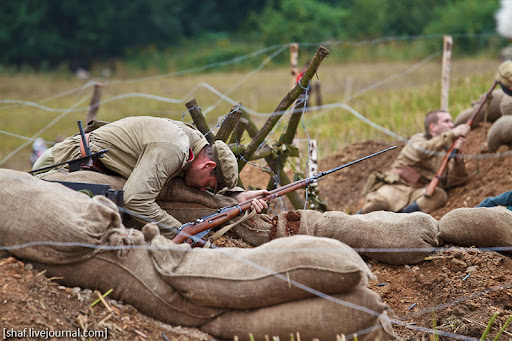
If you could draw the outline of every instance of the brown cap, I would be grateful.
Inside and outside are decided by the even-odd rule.
[[[235,156],[227,144],[220,140],[216,140],[213,145],[212,143],[212,148],[214,160],[217,165],[215,169],[219,180],[218,189],[222,189],[226,186],[229,190],[233,188],[237,185],[238,179],[238,165],[237,160]]]
[[[495,80],[500,83],[501,86],[505,93],[509,94],[507,95],[512,95],[512,61],[508,60],[504,62],[499,66],[498,71],[496,75]]]

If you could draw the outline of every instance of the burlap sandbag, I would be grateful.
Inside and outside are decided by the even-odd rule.
[[[144,249],[131,249],[126,257],[120,259],[112,252],[98,254],[84,262],[65,265],[44,264],[35,262],[34,266],[39,269],[47,271],[46,276],[61,277],[58,282],[69,287],[77,287],[94,289],[104,292],[113,289],[109,297],[117,299],[132,305],[141,312],[147,315],[170,324],[192,327],[199,327],[224,311],[220,309],[203,307],[192,304],[177,292],[160,277],[154,266],[149,252]],[[179,263],[181,259],[168,259],[169,264]],[[185,248],[189,246],[182,244]]]
[[[482,122],[486,119],[487,122],[493,122],[502,116],[502,112],[500,108],[500,105],[504,96],[506,96],[502,89],[495,89],[492,93],[490,100],[483,105],[481,110],[477,114],[473,123],[475,125]],[[454,122],[454,126],[461,124],[466,123],[478,106],[485,95],[486,94],[482,94],[479,98],[479,100],[474,103],[472,103],[472,107],[464,110],[458,114]],[[487,118],[485,116],[487,112]]]
[[[452,211],[443,216],[439,223],[439,236],[444,242],[462,246],[491,247],[512,247],[512,212],[502,207],[480,207],[478,208],[460,208]]]
[[[310,340],[314,339],[327,340],[336,340],[336,336],[343,334],[347,336],[353,333],[358,333],[358,340],[365,341],[394,340],[395,338],[386,312],[387,306],[382,303],[379,296],[367,288],[361,287],[356,290],[341,294],[333,295],[334,301],[318,297],[295,301],[264,308],[246,311],[231,311],[223,314],[203,326],[201,330],[222,339],[233,339],[235,335],[241,340],[249,340],[249,332],[253,335],[255,340],[264,340],[266,335],[270,338],[278,336],[280,340],[289,340],[292,333],[294,337],[298,331],[301,340]],[[370,313],[356,309],[352,305],[368,309],[373,313]],[[347,305],[341,304],[337,299],[347,303]],[[368,332],[363,332],[368,328],[372,329]]]
[[[310,210],[280,213],[275,232],[275,237],[282,237],[294,234],[301,234],[332,238],[340,241],[355,249],[403,249],[403,251],[376,252],[366,251],[360,251],[360,253],[372,259],[391,264],[413,264],[421,261],[433,251],[430,250],[406,251],[411,248],[425,248],[430,249],[439,245],[436,236],[438,232],[438,222],[430,215],[420,212],[407,214],[381,211],[377,211],[366,214],[350,215],[337,211],[331,211],[323,213]]]
[[[497,151],[500,146],[505,145],[512,147],[512,115],[506,115],[508,116],[503,116],[495,122],[493,124],[489,130],[487,139],[487,143],[489,152],[493,152]]]
[[[512,115],[512,97],[505,94],[501,100],[500,105],[501,114],[504,115]]]
[[[118,176],[114,176],[103,174],[98,172],[83,170],[72,172],[56,172],[47,174],[42,177],[44,180],[55,181],[80,182],[85,183],[102,184],[106,184],[110,185],[112,189],[122,190],[126,182],[125,178]]]
[[[116,207],[113,202],[102,196],[91,198],[84,194],[70,189],[58,183],[53,183],[38,179],[26,173],[7,169],[0,169],[0,199],[2,203],[0,210],[1,223],[0,228],[0,246],[14,246],[27,243],[40,242],[47,244],[12,249],[8,251],[17,257],[31,259],[47,263],[64,264],[82,261],[92,257],[95,253],[99,252],[99,248],[85,247],[79,244],[87,244],[95,246],[126,242],[130,244],[137,244],[143,242],[143,238],[125,238],[127,231],[121,223],[121,219]],[[50,242],[59,243],[76,243],[73,245],[60,244],[52,246]]]
[[[151,251],[155,265],[162,278],[193,303],[200,305],[234,309],[245,309],[262,307],[312,296],[311,293],[292,285],[289,281],[296,281],[306,286],[328,294],[345,292],[366,284],[373,276],[367,266],[357,253],[342,243],[334,240],[304,236],[298,236],[276,240],[259,247],[251,249],[229,248],[205,249],[195,249],[191,251],[176,247],[173,243],[158,234],[151,242],[152,247]],[[169,259],[183,259],[178,265],[168,262]]]

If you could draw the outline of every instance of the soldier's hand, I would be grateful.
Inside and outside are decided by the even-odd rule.
[[[456,149],[460,149],[465,141],[466,139],[463,137],[459,137],[454,143],[454,148]]]
[[[256,210],[257,213],[261,213],[262,210],[268,208],[268,204],[263,200],[261,199],[257,199],[258,196],[265,196],[270,194],[270,192],[266,190],[250,190],[252,191],[247,191],[239,193],[233,197],[240,203],[252,199],[251,205],[254,210]]]
[[[465,137],[470,132],[471,128],[468,124],[462,124],[457,126],[452,130],[455,136],[458,137]]]

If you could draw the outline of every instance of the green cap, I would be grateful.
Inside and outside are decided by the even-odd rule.
[[[214,160],[217,165],[215,169],[218,177],[219,178],[218,189],[222,189],[226,187],[230,189],[234,188],[237,184],[238,180],[238,165],[237,160],[235,156],[227,144],[220,140],[216,140],[213,145],[212,143],[212,148]]]

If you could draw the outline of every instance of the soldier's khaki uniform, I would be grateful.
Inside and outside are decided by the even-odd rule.
[[[208,143],[205,137],[197,130],[185,123],[164,118],[150,117],[128,117],[101,127],[92,131],[89,137],[89,144],[92,154],[103,149],[108,149],[101,161],[106,167],[127,179],[124,189],[124,197],[125,207],[143,216],[165,224],[171,227],[180,227],[181,223],[158,206],[155,200],[165,183],[174,177],[182,175],[188,168],[194,156],[198,154]],[[68,138],[54,146],[48,154],[53,154],[54,164],[75,159],[80,157],[80,134]]]
[[[373,183],[368,183],[366,201],[362,209],[363,213],[379,210],[398,212],[403,208],[416,201],[421,211],[428,213],[444,205],[447,200],[446,188],[461,184],[467,180],[467,174],[464,162],[461,158],[452,158],[449,163],[447,173],[439,183],[433,195],[429,199],[423,195],[428,184],[434,177],[445,156],[438,153],[445,151],[452,145],[456,138],[452,131],[449,131],[428,140],[425,134],[417,134],[412,137],[392,165],[392,169],[387,172],[377,172],[372,175]],[[400,177],[401,170],[407,167],[411,168],[421,177],[415,184]]]

